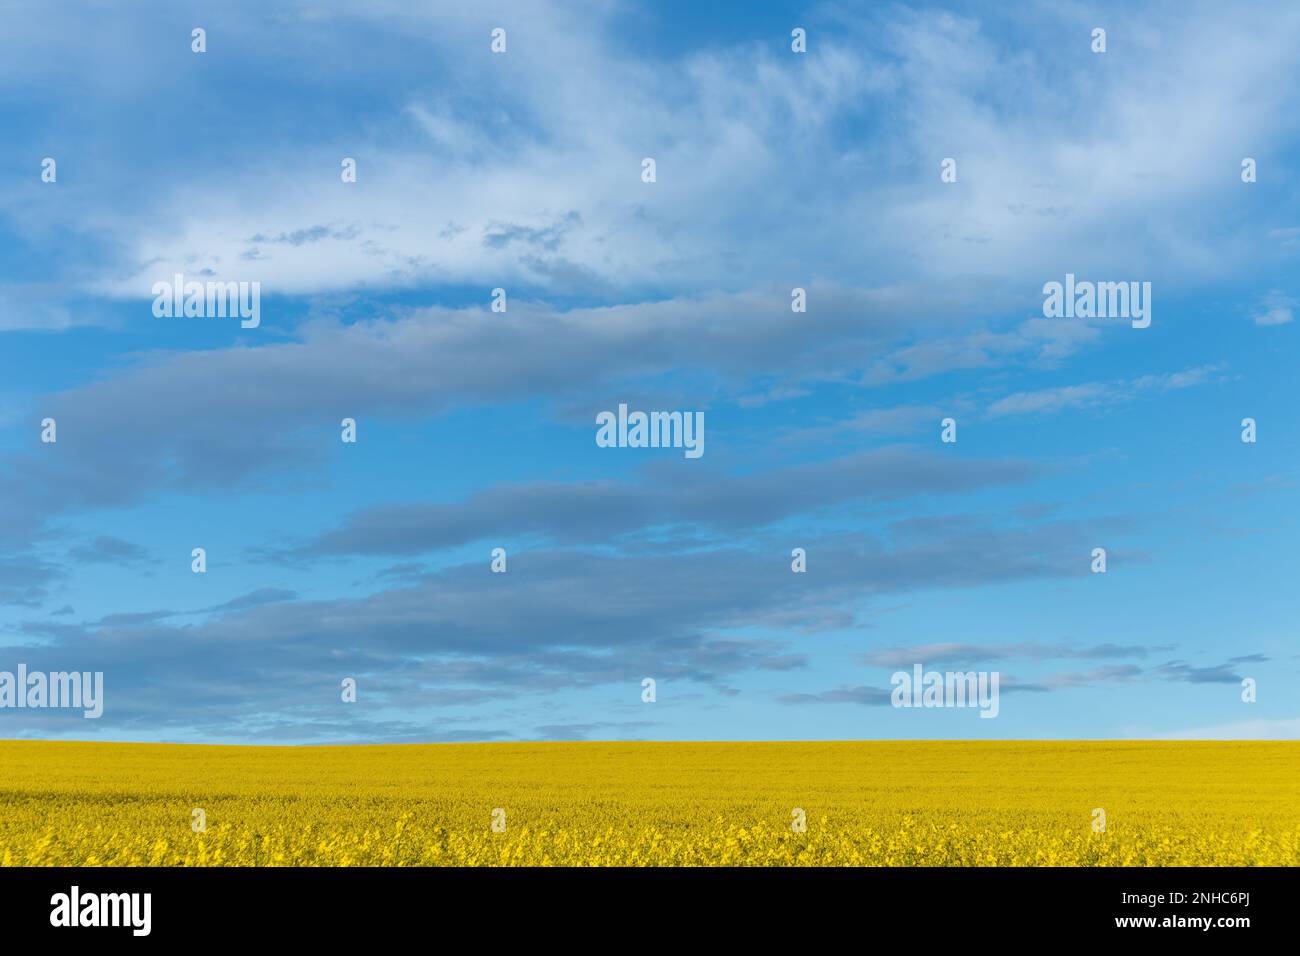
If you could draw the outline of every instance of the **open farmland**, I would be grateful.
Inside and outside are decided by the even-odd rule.
[[[347,866],[536,865],[1130,866],[1300,864],[1300,742],[986,742],[549,743],[310,747],[265,747],[0,741],[0,863],[7,865]]]

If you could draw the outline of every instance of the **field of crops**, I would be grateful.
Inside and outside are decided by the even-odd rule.
[[[855,742],[831,743],[548,743],[324,747],[303,748],[22,742],[0,742],[0,863],[7,865],[1011,865],[1300,865],[1300,742]]]

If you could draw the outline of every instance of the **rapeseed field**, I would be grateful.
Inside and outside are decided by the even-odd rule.
[[[1300,742],[991,742],[549,743],[310,747],[257,747],[0,741],[0,861],[3,865],[350,866],[630,865],[635,866],[1037,866],[1300,865]]]

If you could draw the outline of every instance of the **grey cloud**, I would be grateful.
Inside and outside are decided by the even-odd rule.
[[[0,606],[37,607],[49,596],[49,588],[63,576],[61,571],[38,557],[27,553],[6,557],[0,556]]]
[[[116,537],[102,535],[69,550],[68,557],[74,561],[88,564],[97,563],[137,564],[149,561],[150,552],[142,546]]]
[[[205,610],[213,612],[233,611],[256,607],[268,604],[295,600],[298,596],[297,592],[290,590],[278,588],[267,587],[258,589]]]
[[[816,693],[797,693],[778,696],[776,700],[781,704],[790,705],[817,704],[840,704],[845,703],[863,705],[888,705],[891,701],[891,690],[865,686],[850,688],[842,688]]]
[[[576,211],[570,211],[563,217],[544,227],[532,227],[514,223],[493,222],[484,230],[483,243],[487,247],[500,249],[517,242],[551,251],[558,249],[568,231],[576,226],[581,226],[583,217]]]
[[[1022,483],[1041,473],[1041,468],[1020,460],[958,459],[901,447],[880,449],[851,456],[731,478],[711,469],[673,464],[648,469],[637,482],[598,481],[495,486],[457,503],[382,505],[351,515],[341,526],[287,553],[289,557],[354,554],[419,554],[487,538],[536,534],[561,543],[603,541],[622,535],[663,526],[689,525],[727,533],[760,528],[787,518],[853,502],[887,501],[922,495],[948,495],[996,486]]]
[[[163,490],[233,491],[257,475],[273,480],[289,468],[319,465],[342,407],[354,416],[410,418],[465,406],[496,404],[539,396],[565,400],[615,381],[639,380],[691,368],[708,379],[742,388],[750,375],[776,367],[816,372],[843,352],[868,350],[871,343],[926,323],[927,308],[944,300],[944,290],[900,296],[898,290],[855,292],[830,287],[818,290],[819,308],[791,322],[784,291],[775,290],[560,312],[541,304],[514,301],[509,312],[486,319],[481,309],[430,309],[391,321],[306,324],[297,342],[142,356],[137,365],[108,378],[43,398],[40,406],[60,421],[59,453],[20,454],[0,464],[0,478],[15,491],[0,502],[0,537],[29,538],[54,514],[126,505]],[[712,357],[701,369],[700,355]]]
[[[1231,659],[1225,663],[1209,666],[1195,666],[1184,661],[1171,661],[1156,668],[1157,673],[1172,681],[1191,683],[1240,683],[1244,676],[1238,672],[1237,664],[1263,662],[1268,659],[1261,655],[1256,654]]]
[[[885,667],[908,667],[917,662],[935,666],[973,666],[983,662],[1023,659],[1041,661],[1067,659],[1143,658],[1153,653],[1170,650],[1170,645],[1119,645],[1111,643],[1084,645],[1055,642],[1022,642],[1003,644],[981,645],[957,642],[879,648],[859,655],[859,661],[870,666]]]
[[[301,740],[337,733],[342,740],[369,733],[383,740],[385,708],[400,704],[407,722],[426,714],[430,733],[443,733],[448,709],[488,700],[625,682],[635,686],[644,674],[730,693],[734,675],[755,671],[791,672],[806,666],[807,656],[787,640],[753,634],[843,627],[854,614],[828,615],[830,609],[855,607],[877,595],[1070,574],[1078,541],[1037,542],[1028,550],[1024,531],[983,527],[965,544],[966,527],[952,533],[936,527],[900,548],[856,535],[808,541],[817,566],[806,575],[790,574],[787,551],[726,549],[678,554],[604,555],[565,550],[512,553],[509,577],[490,573],[484,561],[430,572],[405,585],[354,598],[262,602],[214,613],[198,624],[165,624],[166,611],[113,615],[94,626],[27,621],[16,632],[26,643],[0,649],[0,657],[21,656],[32,668],[104,670],[108,703],[102,726],[174,734]],[[346,729],[340,726],[339,680],[355,676],[372,712],[357,711]]]
[[[1128,664],[1124,665],[1110,665],[1092,668],[1084,671],[1053,673],[1042,679],[1040,684],[1047,689],[1058,689],[1080,687],[1100,683],[1116,683],[1129,681],[1144,676],[1145,670],[1137,665]],[[1014,689],[1016,684],[1012,683],[1009,689]]]
[[[344,241],[356,238],[361,232],[357,225],[349,225],[341,228],[322,225],[282,233],[272,236],[257,234],[250,237],[245,241],[255,244],[282,244],[296,247],[329,239]]]
[[[120,612],[107,615],[100,619],[99,626],[105,628],[132,627],[149,624],[154,624],[171,617],[177,613],[169,610],[156,610],[154,611],[132,612]]]
[[[140,612],[123,612],[106,615],[97,623],[101,627],[128,627],[138,625],[158,623],[169,618],[185,615],[219,613],[248,609],[278,602],[294,600],[298,597],[296,592],[284,589],[272,588],[263,588],[222,603],[195,611],[157,610]]]

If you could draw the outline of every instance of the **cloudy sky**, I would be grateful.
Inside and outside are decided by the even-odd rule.
[[[912,5],[617,2],[285,2],[5,5],[0,64],[0,669],[104,671],[105,714],[0,709],[0,737],[275,743],[572,739],[1296,737],[1300,732],[1297,570],[1300,257],[1300,7],[1293,3],[1088,3]],[[1000,672],[1001,714],[889,707],[890,674],[916,665]],[[704,412],[706,451],[597,447],[595,416],[618,407]],[[1071,273],[1083,280],[1151,282],[1151,327],[1121,319],[1045,318],[1042,287]],[[261,322],[153,315],[153,283],[185,278],[261,283]],[[791,572],[791,549],[806,549],[807,573]],[[957,420],[957,443],[941,442],[942,419]],[[490,571],[492,549],[506,549],[507,573]],[[1095,547],[1107,549],[1107,573],[1090,571]],[[1241,701],[1244,677],[1257,681],[1258,702]],[[793,288],[806,289],[807,312],[791,311]]]

